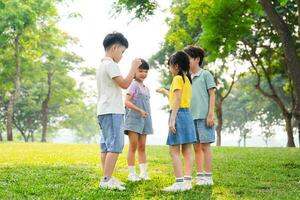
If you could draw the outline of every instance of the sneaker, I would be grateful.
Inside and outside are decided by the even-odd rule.
[[[122,186],[126,185],[125,184],[125,183],[119,180],[114,177],[112,177],[113,181]]]
[[[145,173],[141,173],[139,177],[143,180],[150,180],[149,174],[147,172]]]
[[[172,185],[164,188],[163,191],[171,192],[184,191],[189,190],[192,188],[188,188],[185,182],[176,182]]]
[[[184,181],[185,186],[187,190],[193,189],[192,188],[192,181]]]
[[[196,177],[196,185],[213,185],[213,181],[212,177]]]
[[[132,182],[140,181],[142,179],[135,173],[130,173],[128,176],[128,180]]]
[[[102,181],[100,181],[99,186],[100,188],[105,189],[110,189],[114,190],[114,189],[122,191],[123,190],[125,190],[125,187],[119,184],[112,178],[110,180],[106,182]]]

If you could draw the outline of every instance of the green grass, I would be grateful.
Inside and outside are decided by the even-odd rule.
[[[98,145],[69,145],[47,144],[16,144],[5,143],[0,145],[0,199],[124,199],[237,199],[300,199],[300,149],[282,148],[233,148],[229,147],[213,148],[214,158],[214,180],[215,184],[212,188],[208,186],[202,187],[198,186],[187,192],[170,193],[162,192],[161,189],[175,181],[167,146],[148,146],[149,170],[152,180],[148,182],[128,183],[124,192],[102,190],[97,187],[101,176]],[[127,177],[126,156],[127,148],[118,160],[115,176],[125,182]]]

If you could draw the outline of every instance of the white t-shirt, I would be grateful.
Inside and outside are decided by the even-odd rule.
[[[111,58],[107,57],[106,57],[101,60],[101,65],[97,68],[96,73],[97,87],[98,91],[97,108],[97,115],[112,114],[124,114],[124,108],[122,96],[122,91],[121,89],[113,79],[114,77],[121,76],[121,73],[118,65]]]

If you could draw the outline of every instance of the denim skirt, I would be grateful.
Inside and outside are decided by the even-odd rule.
[[[176,132],[177,133],[174,133],[169,130],[167,141],[167,145],[174,145],[187,144],[191,144],[196,143],[197,140],[196,133],[192,117],[189,108],[179,108],[176,118],[175,124]],[[171,117],[171,112],[170,115]]]

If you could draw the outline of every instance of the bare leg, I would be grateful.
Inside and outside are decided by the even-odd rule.
[[[205,171],[209,173],[213,172],[212,171],[212,154],[210,144],[201,144],[201,148],[204,154],[204,161]]]
[[[129,146],[127,158],[128,166],[134,166],[135,164],[135,153],[137,148],[138,142],[138,137],[139,137],[137,133],[130,131],[128,132],[129,140]]]
[[[101,156],[101,161],[102,171],[104,171],[105,162],[107,153],[101,153],[100,158]]]
[[[116,163],[119,155],[119,153],[116,153],[108,152],[106,155],[104,166],[103,175],[105,177],[111,177],[113,172],[115,168]]]
[[[184,158],[185,166],[185,176],[191,176],[192,172],[193,161],[192,156],[192,145],[190,144],[186,144],[182,145],[182,153]]]
[[[180,145],[172,145],[174,146],[170,146],[170,153],[172,160],[174,172],[176,177],[182,177],[182,165],[180,157]]]
[[[138,159],[140,164],[145,163],[147,162],[146,157],[145,149],[146,141],[146,135],[139,135],[138,140]]]
[[[201,144],[197,144],[199,143],[195,144],[194,145],[195,156],[196,168],[197,172],[203,172],[203,156],[201,146]]]

